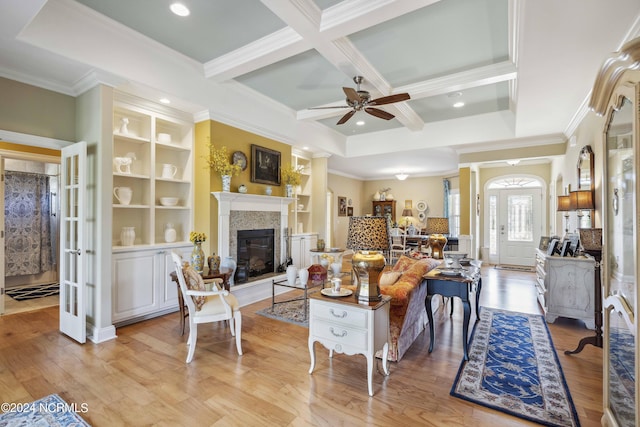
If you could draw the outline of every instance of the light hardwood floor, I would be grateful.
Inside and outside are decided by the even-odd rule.
[[[117,339],[106,343],[78,345],[58,332],[58,307],[0,317],[0,397],[3,402],[27,402],[55,392],[69,403],[87,404],[88,412],[81,415],[93,426],[262,426],[410,426],[529,426],[534,424],[450,396],[449,392],[462,359],[461,329],[462,313],[459,301],[452,318],[440,311],[435,315],[436,339],[434,353],[428,354],[429,332],[421,334],[401,361],[390,365],[390,377],[374,374],[374,397],[368,397],[364,357],[335,354],[331,361],[321,344],[316,344],[317,363],[313,375],[309,375],[308,329],[259,316],[255,312],[271,303],[267,300],[243,308],[242,336],[244,355],[238,356],[228,330],[222,326],[201,326],[193,363],[186,365],[186,336],[180,336],[178,313],[120,328]],[[602,350],[588,345],[579,355],[565,356],[564,350],[575,348],[581,337],[593,335],[581,322],[560,319],[549,327],[583,427],[599,426],[602,406]],[[503,271],[484,267],[481,306],[533,313],[540,312],[535,297],[532,273]]]

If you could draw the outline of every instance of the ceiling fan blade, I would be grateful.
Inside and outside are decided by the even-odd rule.
[[[369,102],[369,105],[381,105],[393,103],[403,101],[410,99],[410,95],[407,93],[399,93],[401,94],[396,94],[375,99]]]
[[[365,112],[379,118],[387,120],[393,119],[395,116],[392,114],[382,110],[374,108],[365,108]]]
[[[346,95],[348,100],[354,103],[358,103],[363,102],[361,98],[358,94],[355,89],[347,87],[343,87],[343,90]]]
[[[344,115],[337,123],[337,125],[339,125],[343,124],[349,120],[355,113],[356,112],[355,110],[351,110],[351,111]]]
[[[306,108],[310,110],[317,109],[327,109],[344,108],[352,108],[352,107],[345,105],[341,105],[339,106],[335,106],[317,107],[312,107]]]

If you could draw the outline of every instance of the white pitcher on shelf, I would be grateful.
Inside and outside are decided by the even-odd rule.
[[[131,201],[132,197],[132,189],[129,187],[114,187],[113,192],[114,195],[121,205],[129,205]]]
[[[163,164],[162,166],[162,170],[161,177],[166,179],[170,179],[174,178],[177,172],[177,168],[175,165],[171,164]]]

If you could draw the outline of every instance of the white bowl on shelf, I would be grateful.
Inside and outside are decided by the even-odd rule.
[[[160,204],[163,206],[175,206],[178,204],[179,200],[179,198],[177,197],[161,197],[160,200]]]
[[[158,133],[157,137],[157,141],[161,143],[168,144],[172,142],[172,139],[170,134],[168,133]]]

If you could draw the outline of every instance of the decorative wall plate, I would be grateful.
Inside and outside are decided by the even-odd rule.
[[[418,218],[420,222],[424,222],[426,220],[426,216],[425,212],[419,212],[418,214]]]
[[[421,200],[416,203],[416,209],[421,212],[423,212],[427,210],[428,206],[426,202],[422,200]]]
[[[232,163],[240,165],[243,171],[247,168],[247,158],[246,156],[243,152],[239,151],[235,151],[232,155]]]

